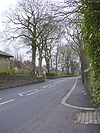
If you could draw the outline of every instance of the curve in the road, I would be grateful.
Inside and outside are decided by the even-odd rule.
[[[66,106],[74,109],[82,110],[91,111],[89,110],[93,111],[97,110],[94,108],[90,108],[82,107],[71,105],[67,103],[67,100],[70,96],[74,90],[76,86],[77,82],[78,79],[77,78],[72,88],[71,89],[65,96],[61,101],[62,104]]]

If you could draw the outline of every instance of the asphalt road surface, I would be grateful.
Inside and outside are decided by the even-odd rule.
[[[77,114],[77,110],[70,109],[61,104],[61,100],[64,95],[69,92],[75,82],[75,81],[77,77],[73,77],[69,78],[61,78],[50,80],[46,80],[46,82],[38,83],[20,87],[13,88],[2,90],[0,90],[0,133],[85,133],[98,133],[100,132],[95,132],[95,130],[93,130],[93,126],[86,127],[85,125],[80,126],[75,124],[74,121],[76,112]]]

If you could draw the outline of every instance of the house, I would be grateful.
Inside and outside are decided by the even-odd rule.
[[[0,50],[0,71],[3,71],[11,69],[10,68],[10,58],[13,57],[13,56],[7,53]]]

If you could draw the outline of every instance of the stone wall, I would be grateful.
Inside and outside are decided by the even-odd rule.
[[[27,76],[23,77],[21,76],[7,75],[0,75],[0,89],[3,89],[15,87],[26,85],[36,83],[45,81],[46,80],[41,77],[37,78],[35,78],[31,77],[33,76]]]

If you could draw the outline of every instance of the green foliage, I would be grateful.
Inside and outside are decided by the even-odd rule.
[[[46,73],[46,77],[64,77],[73,76],[71,74],[67,74],[66,72],[48,72],[50,73]]]
[[[9,75],[11,73],[8,71],[0,71],[0,75]]]
[[[52,72],[47,72],[46,75],[46,77],[55,77],[56,75],[56,73]]]
[[[9,71],[6,70],[4,71],[0,71],[0,75],[7,75],[14,74],[14,71],[10,70],[12,71],[8,70]]]
[[[84,38],[84,40],[86,43],[86,48],[89,56],[91,60],[92,65],[94,73],[95,79],[98,79],[100,75],[100,7],[99,9],[100,5],[100,1],[96,0],[95,1],[95,2],[92,0],[81,0],[82,4],[83,5],[79,7],[79,12],[81,13],[83,17],[82,24],[82,30]],[[99,1],[99,5],[98,3]]]
[[[17,76],[24,77],[29,76],[29,74],[21,73],[18,72],[14,74]]]
[[[64,72],[60,72],[60,76],[63,77],[68,77],[69,75],[68,74]]]
[[[90,85],[91,85],[91,90],[92,102],[97,103],[95,104],[100,104],[100,76],[99,79],[97,81],[93,81],[92,79],[92,81]]]
[[[82,25],[81,27],[84,39],[84,41],[86,45],[85,47],[86,49],[91,62],[92,71],[92,75],[90,77],[92,77],[92,79],[90,78],[91,96],[92,94],[93,99],[92,101],[98,104],[100,103],[100,0],[81,0],[82,4],[83,5],[79,6],[79,12],[80,12],[83,19],[81,21]]]

